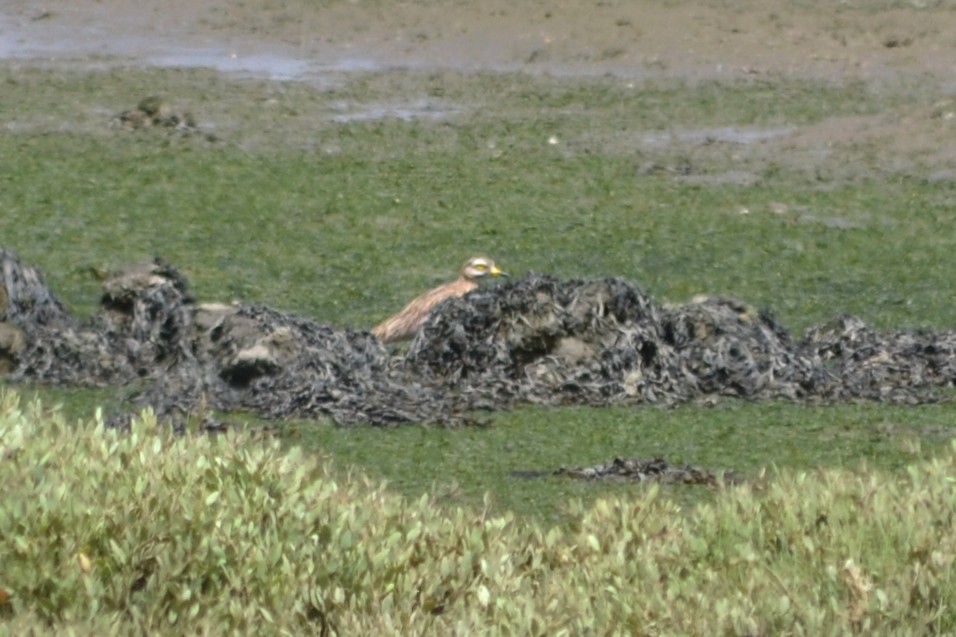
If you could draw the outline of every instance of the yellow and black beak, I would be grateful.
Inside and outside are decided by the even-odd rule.
[[[509,275],[508,273],[502,270],[496,266],[492,266],[490,270],[489,269],[489,274],[493,276],[501,276],[508,277]]]

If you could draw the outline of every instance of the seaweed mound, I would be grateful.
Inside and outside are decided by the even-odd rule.
[[[828,386],[827,397],[833,399],[861,398],[875,401],[914,404],[939,400],[934,388],[953,385],[956,375],[956,331],[878,333],[855,316],[842,315],[822,325],[809,328],[799,348],[812,355],[817,364],[835,380]]]
[[[67,385],[136,386],[136,402],[151,405],[161,414],[179,419],[207,408],[250,410],[270,418],[328,415],[340,424],[428,422],[455,425],[474,423],[473,411],[505,408],[520,403],[607,405],[612,404],[670,404],[728,396],[752,400],[777,399],[812,402],[860,399],[914,404],[940,400],[937,388],[952,385],[956,372],[956,332],[879,334],[858,319],[844,316],[810,330],[799,343],[767,312],[729,298],[703,298],[675,307],[662,307],[639,288],[620,278],[564,281],[532,273],[498,287],[478,290],[440,304],[404,354],[390,352],[365,330],[337,329],[310,319],[263,307],[197,303],[189,294],[187,281],[175,268],[160,260],[129,267],[106,278],[99,313],[85,322],[72,317],[48,289],[37,269],[23,265],[14,253],[0,249],[0,372],[15,380]]]
[[[403,382],[389,373],[389,354],[373,335],[365,331],[337,330],[308,319],[261,307],[241,307],[227,312],[207,329],[201,331],[197,373],[207,370],[207,384],[216,406],[223,409],[249,409],[270,418],[327,414],[341,424],[367,423],[385,425],[426,420],[458,423],[461,418],[435,390]]]
[[[100,311],[92,321],[83,323],[71,316],[45,285],[38,270],[23,265],[13,253],[0,248],[0,264],[3,270],[3,295],[8,301],[0,305],[0,321],[21,331],[26,346],[17,351],[7,350],[0,354],[15,362],[11,377],[15,380],[30,380],[59,385],[95,386],[118,385],[159,373],[189,356],[188,327],[190,320],[187,308],[191,301],[186,292],[187,282],[175,269],[161,261],[133,266],[115,275],[105,282]]]
[[[647,460],[632,458],[614,458],[611,462],[594,466],[568,469],[564,467],[545,475],[560,476],[588,480],[647,482],[651,481],[667,484],[689,484],[711,486],[716,486],[740,481],[741,477],[731,472],[716,473],[693,465],[673,465],[661,458]]]
[[[163,128],[184,131],[193,131],[197,129],[195,118],[190,112],[174,109],[168,102],[157,96],[150,96],[141,100],[135,108],[120,112],[113,121],[123,128],[132,131],[150,128]]]
[[[519,400],[531,402],[604,404],[625,400],[655,402],[687,398],[682,374],[670,375],[676,361],[672,348],[665,347],[661,309],[644,293],[621,279],[562,282],[552,278],[532,274],[499,287],[472,292],[464,297],[449,300],[436,309],[412,343],[402,362],[409,372],[444,387],[475,395],[483,402]]]

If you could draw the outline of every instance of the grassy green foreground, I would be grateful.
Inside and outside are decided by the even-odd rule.
[[[586,504],[604,496],[640,494],[646,487],[640,484],[593,482],[554,477],[519,478],[512,472],[547,471],[607,463],[615,457],[648,459],[661,457],[673,464],[690,464],[719,473],[729,471],[750,479],[769,466],[796,472],[828,467],[902,472],[908,465],[947,453],[956,434],[951,403],[915,407],[859,404],[812,407],[783,403],[759,404],[727,401],[712,407],[689,405],[677,409],[643,408],[524,407],[517,410],[478,415],[489,426],[452,430],[411,426],[385,430],[368,427],[339,428],[327,420],[298,420],[267,424],[243,414],[219,414],[236,429],[265,425],[286,445],[335,460],[333,473],[341,479],[354,469],[377,481],[386,481],[390,491],[414,501],[426,493],[445,506],[480,506],[485,502],[496,515],[511,511],[545,525],[567,525],[567,501],[578,498]],[[128,409],[119,395],[107,391],[47,389],[25,393],[56,405],[68,420],[84,419],[99,404],[109,414]],[[661,488],[667,496],[685,507],[714,498],[715,490],[701,486],[672,485]]]
[[[430,497],[403,499],[357,472],[343,477],[330,469],[335,461],[237,432],[221,436],[174,436],[145,414],[128,434],[104,429],[98,417],[77,424],[7,391],[0,394],[0,479],[6,491],[0,514],[0,633],[36,635],[251,634],[426,635],[473,634],[609,635],[946,634],[956,630],[952,513],[956,504],[956,447],[932,461],[914,463],[901,473],[839,470],[776,473],[720,492],[714,500],[683,510],[655,487],[627,497],[604,497],[591,506],[569,505],[570,526],[552,527],[477,507],[450,507]]]

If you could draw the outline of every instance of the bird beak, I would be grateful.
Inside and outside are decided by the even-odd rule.
[[[496,266],[493,266],[488,272],[493,276],[500,276],[509,277],[508,273],[500,269]]]

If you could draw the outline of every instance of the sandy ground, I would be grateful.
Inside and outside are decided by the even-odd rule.
[[[38,58],[46,60],[108,59],[141,60],[145,64],[207,66],[280,78],[296,78],[328,70],[386,69],[395,67],[513,70],[564,75],[610,74],[636,78],[677,77],[688,81],[775,78],[807,78],[839,84],[855,80],[901,92],[911,86],[931,86],[925,105],[864,116],[834,118],[763,144],[762,151],[783,160],[810,161],[822,148],[837,145],[868,145],[871,163],[939,179],[956,179],[956,0],[857,1],[705,0],[575,0],[564,2],[487,0],[483,2],[420,0],[413,2],[346,0],[318,3],[308,0],[230,2],[226,0],[143,2],[119,0],[6,0],[0,7],[0,58]]]

